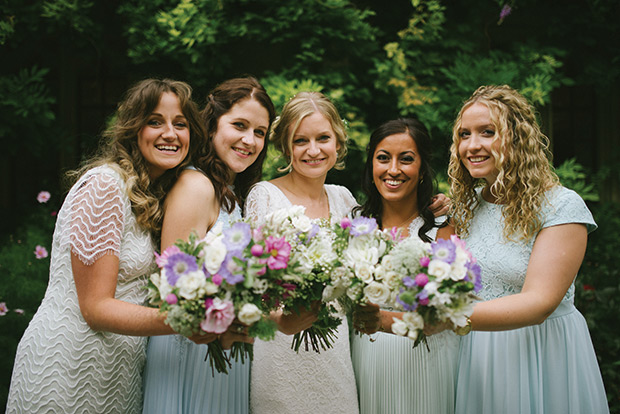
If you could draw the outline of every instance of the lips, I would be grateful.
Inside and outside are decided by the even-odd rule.
[[[325,158],[320,159],[304,160],[301,161],[304,163],[310,165],[316,165],[321,164],[324,160],[325,162]]]
[[[468,157],[468,160],[472,163],[480,163],[485,161],[490,158],[486,156],[477,156],[473,157]]]
[[[179,149],[179,147],[174,145],[156,145],[155,147],[160,151],[166,151],[177,152]]]
[[[233,151],[245,157],[247,157],[251,155],[252,153],[251,151],[247,150],[237,147],[232,147]]]

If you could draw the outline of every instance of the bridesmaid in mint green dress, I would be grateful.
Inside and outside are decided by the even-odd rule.
[[[161,243],[162,251],[179,239],[187,239],[193,230],[202,236],[219,221],[225,228],[233,221],[241,218],[240,207],[251,185],[259,181],[267,146],[266,137],[275,115],[273,104],[262,86],[256,79],[249,77],[228,80],[216,87],[208,97],[206,108],[202,112],[210,142],[193,162],[194,166],[183,171],[165,201]],[[144,414],[183,414],[247,414],[249,410],[249,379],[250,363],[233,362],[228,374],[213,373],[206,359],[207,345],[197,345],[178,335],[164,337],[153,337],[149,340],[144,378]],[[234,341],[252,342],[251,338],[239,333],[233,328],[219,337],[223,347],[229,349]]]
[[[597,227],[582,198],[574,192],[561,186],[549,163],[547,138],[541,133],[532,107],[519,93],[507,86],[486,86],[478,89],[464,105],[455,122],[449,170],[454,208],[452,217],[457,233],[463,238],[482,269],[483,288],[479,294],[483,300],[476,304],[467,328],[474,330],[462,338],[459,355],[455,412],[461,414],[587,413],[594,414],[609,412],[604,386],[585,319],[574,305],[574,281],[585,254],[588,233]]]

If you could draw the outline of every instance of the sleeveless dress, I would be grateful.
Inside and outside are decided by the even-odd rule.
[[[452,414],[454,410],[455,383],[459,342],[459,337],[450,331],[445,331],[427,338],[430,352],[423,343],[414,348],[412,339],[378,331],[372,335],[352,335],[352,357],[358,389],[361,414],[398,414],[402,413],[433,414]],[[409,225],[409,237],[416,237],[424,219],[419,216]],[[433,228],[428,234],[433,240],[436,236],[437,228]]]
[[[49,284],[41,304],[20,341],[15,360],[6,413],[139,413],[142,405],[142,370],[144,365],[146,338],[94,331],[87,325],[80,311],[71,265],[72,252],[87,266],[106,254],[113,254],[119,258],[119,271],[115,297],[120,300],[141,305],[145,303],[147,279],[154,267],[154,247],[149,234],[138,226],[126,193],[125,183],[112,164],[88,170],[70,190],[59,212],[53,237]]]
[[[472,332],[461,340],[457,380],[456,413],[479,414],[503,413],[508,414],[547,413],[575,414],[580,413],[596,414],[609,412],[604,386],[585,319],[574,305],[574,285],[571,286],[557,309],[542,324],[508,331],[492,332]],[[482,269],[483,289],[478,294],[484,301],[518,293],[522,288],[535,237],[522,242],[507,242],[503,236],[504,221],[502,215],[502,206],[486,202],[478,193],[479,205],[476,209],[465,241]],[[541,213],[544,228],[556,225],[571,223],[585,224],[590,232],[597,228],[593,218],[582,199],[574,191],[561,187],[557,187],[546,192],[548,201],[543,206]]]
[[[204,360],[209,346],[196,344],[182,335],[167,335],[149,337],[146,366],[144,373],[144,414],[160,413],[165,414],[248,414],[248,409],[250,363],[235,362],[231,359],[232,366],[227,374],[222,374],[215,371],[213,375],[208,362]],[[231,222],[241,219],[240,209],[237,205],[231,214],[221,209],[217,221],[224,229],[230,227]]]
[[[257,340],[254,345],[254,356],[251,373],[250,397],[251,413],[256,414],[290,413],[301,414],[335,413],[354,414],[358,412],[357,392],[350,354],[349,331],[346,316],[341,315],[343,323],[338,327],[337,338],[333,344],[333,348],[319,352],[300,350],[299,355],[291,349],[292,336],[277,332],[274,340],[267,342]],[[253,187],[248,196],[246,207],[246,214],[258,220],[269,212],[281,208],[293,207],[291,203],[277,186],[267,182],[260,182]],[[349,212],[356,202],[352,195],[345,187],[333,185],[324,185],[328,196],[331,221],[339,220]]]

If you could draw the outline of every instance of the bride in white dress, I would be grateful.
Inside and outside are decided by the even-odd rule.
[[[286,104],[271,138],[275,145],[288,159],[290,172],[282,177],[255,185],[248,196],[245,210],[246,214],[259,222],[267,213],[276,209],[300,205],[306,207],[306,215],[312,219],[329,219],[333,222],[348,214],[357,202],[346,187],[325,184],[326,175],[332,167],[341,168],[346,153],[345,140],[345,127],[334,105],[323,94],[316,92],[301,92]],[[332,348],[318,353],[301,349],[299,353],[291,350],[292,334],[309,327],[316,317],[313,313],[308,312],[296,318],[279,317],[277,321],[281,331],[290,335],[278,332],[274,341],[267,342],[255,341],[250,387],[250,405],[252,414],[273,413],[339,413],[354,414],[358,412],[357,392],[350,353],[348,324],[344,314]]]

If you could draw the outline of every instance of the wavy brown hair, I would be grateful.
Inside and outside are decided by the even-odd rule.
[[[279,119],[274,123],[274,127],[270,139],[276,147],[287,159],[288,165],[280,169],[282,171],[290,170],[292,162],[290,156],[293,150],[293,138],[302,120],[306,117],[318,112],[324,116],[330,123],[335,134],[339,147],[337,151],[337,160],[334,168],[339,169],[344,169],[344,160],[347,153],[346,140],[347,142],[346,130],[344,122],[341,118],[335,105],[323,94],[319,92],[300,92],[285,104]]]
[[[95,156],[84,162],[79,169],[68,173],[69,180],[75,181],[88,170],[97,166],[109,164],[119,172],[126,183],[128,196],[130,200],[132,209],[140,226],[149,231],[156,241],[160,235],[163,217],[162,204],[165,196],[176,180],[181,170],[188,165],[192,154],[199,148],[205,146],[205,131],[199,115],[198,107],[192,99],[192,89],[187,83],[168,79],[146,79],[137,83],[127,91],[107,129],[103,133],[99,148]],[[138,146],[138,133],[147,123],[153,111],[159,103],[161,97],[164,92],[171,92],[178,97],[181,110],[188,123],[190,134],[190,146],[188,154],[179,166],[167,171],[160,177],[152,181],[149,176],[149,166]]]
[[[215,87],[208,96],[205,107],[200,114],[207,131],[208,143],[201,148],[195,159],[195,167],[200,168],[211,180],[214,186],[216,195],[224,209],[230,213],[234,208],[236,204],[243,206],[250,187],[261,179],[262,167],[267,151],[268,144],[266,139],[262,150],[253,164],[244,171],[236,175],[234,183],[234,191],[228,187],[230,170],[222,160],[217,156],[212,140],[216,133],[220,117],[230,111],[235,104],[246,99],[254,99],[267,110],[269,117],[268,133],[275,116],[275,108],[264,87],[254,77],[248,76],[227,80]]]
[[[559,179],[552,169],[548,138],[542,132],[537,122],[535,110],[522,95],[507,85],[480,87],[463,105],[454,124],[449,167],[448,172],[451,179],[451,189],[453,200],[453,218],[458,234],[468,234],[469,225],[477,205],[476,188],[485,185],[484,180],[477,180],[472,177],[461,161],[458,149],[461,139],[459,134],[464,111],[477,102],[488,107],[491,121],[497,131],[493,140],[499,142],[499,150],[491,150],[499,173],[496,180],[490,187],[491,193],[503,207],[502,212],[505,222],[504,235],[507,240],[518,240],[530,238],[541,229],[542,223],[539,212],[544,201],[546,192],[559,184]]]

